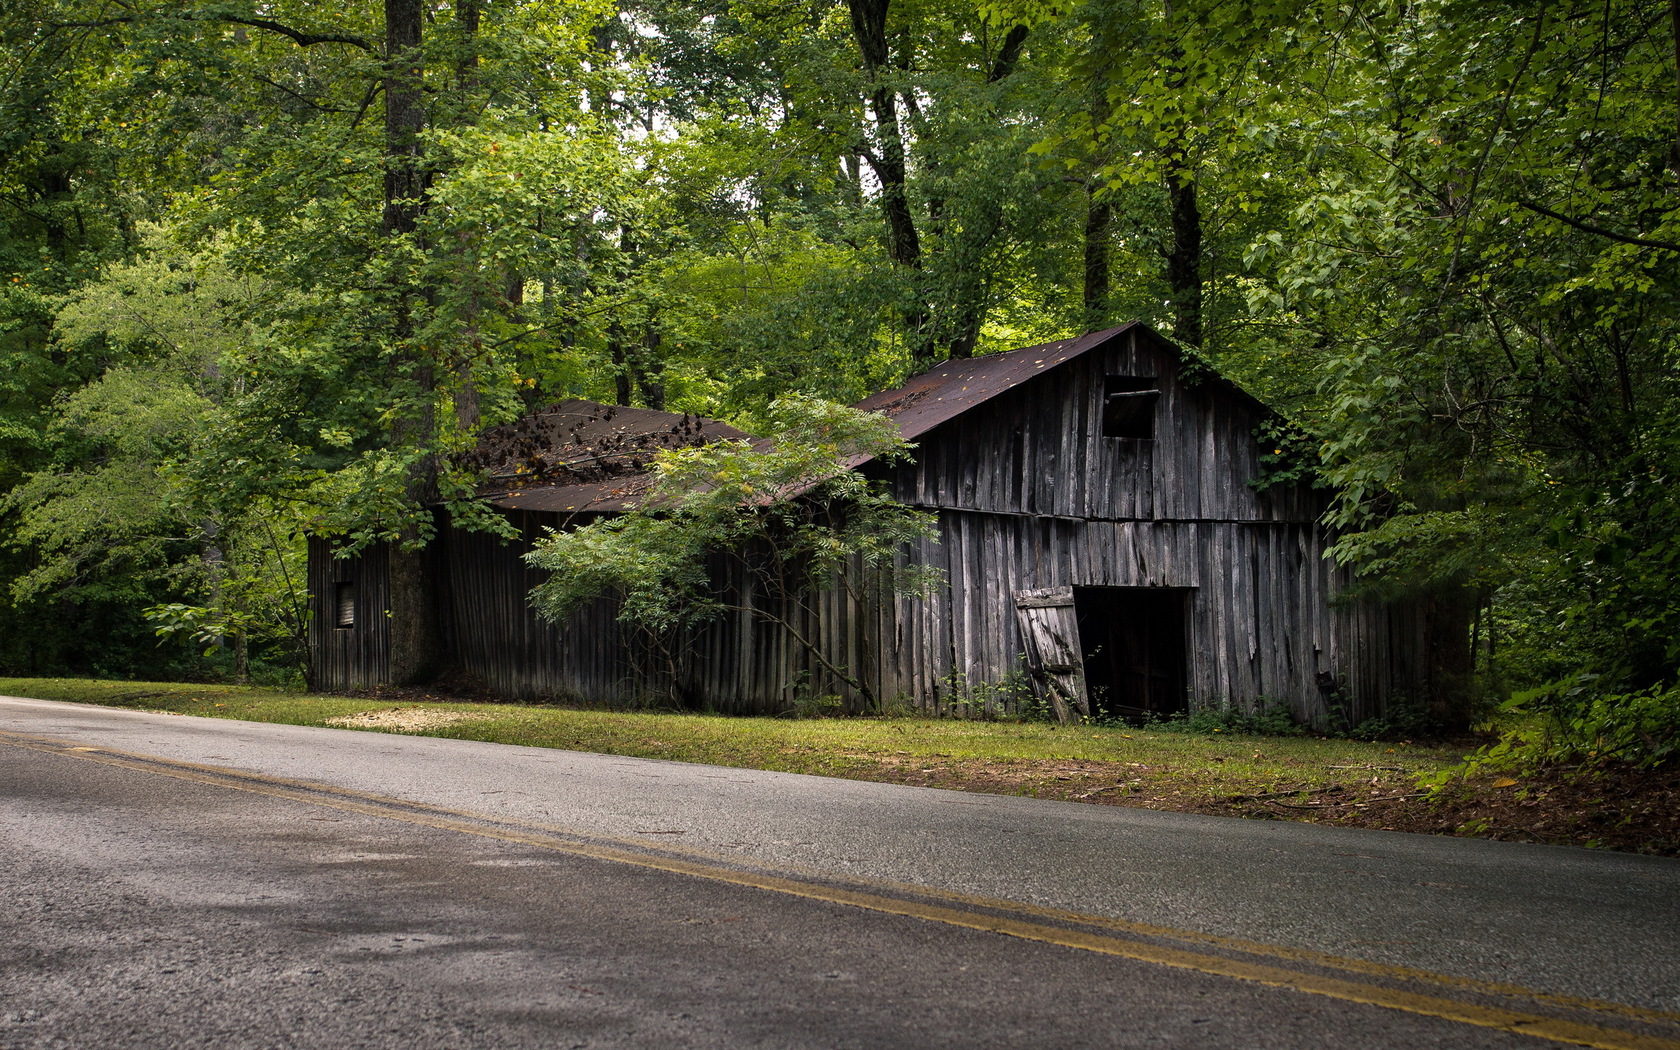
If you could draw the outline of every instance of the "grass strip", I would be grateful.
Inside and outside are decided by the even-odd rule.
[[[1202,734],[1113,726],[1075,726],[900,717],[798,719],[593,710],[547,705],[362,698],[310,695],[249,686],[58,679],[0,679],[0,694],[172,713],[300,725],[345,727],[856,779],[1167,809],[1218,811],[1233,800],[1262,798],[1309,803],[1329,797],[1379,798],[1411,792],[1417,773],[1438,770],[1460,759],[1462,749],[1317,738]],[[1280,819],[1294,815],[1278,806]]]

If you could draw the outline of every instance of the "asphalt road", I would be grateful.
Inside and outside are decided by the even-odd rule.
[[[1680,970],[1680,862],[1586,851],[1196,817],[423,738],[145,714],[0,698],[0,1047],[1082,1047],[1447,1047],[1577,1045],[1678,1050]]]

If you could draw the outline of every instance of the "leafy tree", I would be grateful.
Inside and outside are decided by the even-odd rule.
[[[1501,8],[1444,3],[1319,12],[1329,32],[1304,39],[1313,67],[1340,71],[1308,80],[1318,112],[1304,111],[1300,131],[1319,143],[1288,223],[1255,243],[1255,312],[1287,331],[1321,383],[1315,422],[1340,499],[1331,520],[1344,531],[1338,553],[1375,581],[1469,587],[1500,608],[1490,621],[1507,646],[1495,655],[1492,630],[1480,629],[1485,668],[1522,685],[1567,678],[1570,687],[1545,692],[1559,711],[1675,681],[1680,671],[1670,617],[1680,585],[1672,560],[1674,379],[1680,165],[1676,160],[1674,29],[1668,4],[1630,3]]]
[[[919,595],[937,581],[931,569],[902,563],[905,544],[934,535],[933,517],[892,500],[853,466],[861,460],[893,461],[910,449],[887,418],[797,395],[777,400],[771,407],[772,433],[766,441],[727,441],[657,454],[652,488],[631,511],[565,532],[551,531],[526,558],[552,574],[531,593],[538,612],[555,622],[604,593],[619,599],[621,620],[670,638],[728,611],[746,613],[785,630],[816,664],[857,691],[872,708],[880,703],[856,669],[836,664],[808,631],[820,593],[836,586],[858,604],[892,594]],[[719,583],[713,569],[743,585]]]
[[[202,617],[241,625],[226,632],[233,640],[235,675],[245,676],[249,639],[279,644],[293,665],[301,659],[300,522],[283,507],[230,499],[220,487],[189,484],[195,457],[211,452],[204,439],[221,415],[230,383],[225,372],[237,363],[250,333],[244,319],[273,289],[235,274],[219,252],[195,255],[172,243],[166,230],[151,227],[140,234],[149,249],[140,262],[108,267],[101,277],[61,300],[54,321],[54,337],[68,355],[96,352],[109,362],[103,373],[56,404],[41,438],[51,458],[4,497],[15,524],[9,541],[30,559],[11,582],[11,597],[26,608],[50,599],[82,605],[119,604],[137,621],[143,609],[163,597],[190,599]],[[221,636],[199,639],[219,649]]]

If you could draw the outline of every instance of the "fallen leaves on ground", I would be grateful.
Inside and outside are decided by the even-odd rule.
[[[400,708],[363,712],[325,720],[324,724],[337,727],[366,729],[371,728],[413,733],[421,732],[451,724],[484,720],[486,716],[471,713],[453,712],[414,708]]]
[[[1341,783],[1252,786],[1252,790],[1209,791],[1209,776],[1196,770],[1143,768],[1131,763],[991,762],[972,758],[937,764],[886,757],[850,756],[855,763],[847,774],[862,779],[920,786],[1224,816],[1294,820],[1351,827],[1602,848],[1680,857],[1680,767],[1657,771],[1599,770],[1592,776],[1576,770],[1552,770],[1517,778],[1488,777],[1454,784],[1434,798],[1419,790],[1409,772],[1394,766],[1347,770]]]

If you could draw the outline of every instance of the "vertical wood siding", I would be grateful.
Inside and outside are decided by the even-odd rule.
[[[1001,683],[1022,674],[1025,644],[1014,616],[1014,593],[1064,587],[1164,587],[1189,589],[1188,686],[1192,705],[1256,710],[1271,704],[1286,704],[1297,718],[1320,725],[1374,716],[1393,695],[1423,696],[1433,673],[1423,660],[1416,611],[1364,602],[1332,603],[1333,596],[1346,584],[1345,575],[1324,558],[1321,530],[1308,523],[1086,522],[948,510],[940,513],[942,543],[924,545],[910,557],[944,570],[948,583],[926,601],[899,599],[874,626],[873,646],[882,656],[873,685],[881,696],[903,696],[930,710],[944,712],[956,698],[953,687]],[[1344,696],[1329,696],[1320,685],[1319,673],[1330,674]]]
[[[945,509],[939,513],[939,539],[907,552],[907,559],[942,569],[946,583],[924,600],[874,592],[855,604],[837,587],[809,597],[810,614],[777,607],[835,663],[861,676],[880,700],[898,699],[939,714],[979,692],[994,706],[1012,706],[989,688],[1022,676],[1024,648],[1014,610],[1015,592],[1069,586],[1189,588],[1190,703],[1255,710],[1269,703],[1286,703],[1298,718],[1318,724],[1376,716],[1392,696],[1424,697],[1439,673],[1424,659],[1425,621],[1415,608],[1366,602],[1331,603],[1345,576],[1323,557],[1323,533],[1307,522],[1095,522]],[[527,597],[542,575],[521,560],[539,531],[529,522],[521,539],[506,544],[487,534],[449,531],[449,632],[455,665],[499,695],[525,699],[570,698],[604,703],[677,702],[728,713],[776,713],[806,698],[835,695],[856,709],[863,699],[829,673],[787,633],[764,618],[733,610],[684,639],[667,641],[677,657],[674,665],[616,621],[616,604],[603,598],[556,627],[538,618]],[[385,618],[359,619],[356,631],[334,631],[324,602],[313,624],[323,688],[348,688],[381,680]],[[357,579],[376,603],[384,562],[377,549],[363,558],[332,563],[338,579]],[[712,574],[722,587],[764,608],[768,603],[733,562],[717,559]],[[1341,712],[1331,711],[1317,675],[1328,672],[1344,692]],[[331,582],[323,574],[314,592],[328,596]]]
[[[309,540],[308,587],[310,598],[309,638],[313,688],[342,691],[385,683],[389,677],[388,641],[389,637],[387,569],[384,547],[375,547],[349,558],[335,558],[333,545],[323,539]],[[334,597],[339,583],[353,583],[356,592],[353,628],[338,628]]]
[[[523,556],[541,535],[547,516],[517,511],[511,515],[520,537],[506,541],[488,533],[451,530],[441,536],[447,545],[448,587],[451,597],[448,615],[455,667],[500,695],[524,699],[579,699],[620,704],[640,699],[643,687],[639,658],[646,657],[616,619],[617,607],[605,598],[575,612],[563,625],[545,622],[530,604],[529,593],[546,575],[523,561]]]

